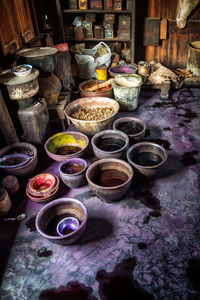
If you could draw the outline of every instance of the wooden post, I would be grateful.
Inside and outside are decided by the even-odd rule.
[[[6,142],[9,144],[17,142],[19,142],[19,140],[15,129],[13,123],[11,119],[7,108],[4,101],[1,91],[0,92],[0,128],[4,137]]]

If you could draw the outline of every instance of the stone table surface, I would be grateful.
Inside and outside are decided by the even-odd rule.
[[[82,239],[73,245],[61,246],[51,243],[45,239],[36,231],[30,231],[26,224],[31,218],[35,216],[44,204],[34,203],[25,196],[25,191],[16,199],[18,211],[25,209],[28,218],[21,222],[15,236],[2,280],[0,292],[0,299],[18,299],[22,300],[47,299],[152,299],[200,299],[200,182],[199,178],[200,170],[200,88],[185,88],[173,92],[169,100],[159,100],[160,91],[143,91],[140,97],[137,109],[131,112],[120,112],[117,117],[126,115],[140,118],[145,121],[148,129],[145,140],[152,140],[162,144],[167,149],[168,159],[157,179],[148,181],[133,180],[131,188],[119,202],[109,204],[104,203],[93,194],[87,185],[78,189],[69,189],[62,182],[56,198],[71,197],[81,200],[86,206],[88,210],[88,223]],[[38,171],[43,172],[48,171],[58,175],[58,163],[46,157],[43,152],[44,159],[40,160]],[[7,249],[3,243],[7,241],[12,229],[18,225],[4,223],[0,228],[1,249]],[[38,256],[38,250],[46,246],[46,256]]]

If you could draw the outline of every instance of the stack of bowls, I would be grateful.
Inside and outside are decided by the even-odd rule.
[[[52,200],[57,192],[59,187],[59,178],[55,175],[48,173],[42,173],[44,174],[39,174],[34,177],[28,181],[30,182],[27,183],[26,192],[27,195],[32,201],[37,202],[48,202]]]

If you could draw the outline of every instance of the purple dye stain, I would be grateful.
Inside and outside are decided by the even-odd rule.
[[[35,220],[36,220],[36,216],[33,216],[29,218],[25,224],[26,226],[29,230],[29,231],[33,232],[36,231]]]
[[[150,220],[150,217],[157,217],[161,216],[161,208],[159,199],[154,196],[150,191],[146,191],[142,192],[140,191],[136,191],[134,195],[134,197],[136,200],[140,200],[142,204],[143,204],[147,207],[152,209],[153,211],[148,214],[148,216],[146,216],[143,222],[143,224],[148,224]]]
[[[99,283],[99,295],[101,300],[131,300],[136,299],[141,300],[150,299],[154,299],[153,295],[146,291],[140,287],[136,280],[134,280],[132,274],[134,269],[136,265],[136,261],[135,258],[129,258],[115,266],[113,272],[109,273],[102,269],[97,272],[96,279]]]
[[[186,269],[187,275],[191,282],[194,290],[199,291],[200,291],[200,260],[193,259],[188,261],[188,268]]]
[[[46,247],[44,247],[40,248],[37,252],[37,255],[40,257],[48,257],[52,255],[54,253],[52,251],[47,249]]]
[[[166,131],[171,131],[171,128],[169,127],[164,127],[163,130]]]
[[[197,163],[197,159],[193,157],[193,155],[197,155],[199,153],[196,151],[192,151],[190,152],[185,152],[182,156],[182,157],[181,161],[183,165],[188,166],[193,165]]]
[[[160,145],[166,149],[167,150],[172,150],[170,147],[171,144],[166,140],[162,139],[148,139],[144,141],[155,143]]]
[[[46,300],[93,300],[97,300],[97,298],[92,295],[92,293],[93,289],[90,287],[85,286],[85,285],[80,283],[76,281],[72,282],[69,282],[65,285],[67,286],[60,286],[60,287],[56,289],[56,288],[51,289],[42,291],[40,294],[39,299]]]
[[[137,245],[140,250],[144,250],[147,249],[147,245],[145,243],[141,242],[137,244]]]

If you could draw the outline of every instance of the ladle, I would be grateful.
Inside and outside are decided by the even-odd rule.
[[[3,221],[21,221],[25,219],[26,218],[26,214],[24,213],[21,214],[16,217],[14,217],[4,218]]]

